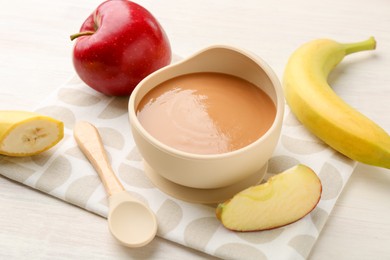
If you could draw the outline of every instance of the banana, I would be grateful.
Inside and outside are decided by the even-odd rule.
[[[387,132],[368,118],[347,104],[332,90],[327,81],[327,77],[337,64],[341,62],[346,55],[365,50],[372,50],[376,48],[376,42],[373,37],[361,42],[344,44],[328,39],[320,39],[308,42],[297,49],[288,60],[283,77],[283,86],[286,102],[301,123],[325,143],[346,156],[356,161],[375,166],[390,168],[390,137]]]
[[[29,156],[37,154],[47,150],[57,144],[64,137],[64,126],[62,122],[50,117],[27,111],[0,111],[0,154],[4,155],[20,157],[25,156]]]

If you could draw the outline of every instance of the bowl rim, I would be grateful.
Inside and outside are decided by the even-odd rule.
[[[285,104],[284,100],[284,96],[281,83],[276,74],[266,61],[258,56],[250,52],[234,46],[217,44],[219,45],[211,45],[178,62],[172,63],[150,74],[139,83],[137,85],[130,96],[128,104],[128,114],[131,127],[136,129],[138,133],[142,135],[148,142],[158,149],[178,157],[196,160],[212,160],[233,157],[242,154],[263,142],[274,132],[279,130],[279,125],[282,125],[284,113],[284,108]],[[274,121],[267,131],[259,138],[253,142],[241,148],[229,152],[210,154],[201,154],[186,152],[172,147],[161,142],[143,128],[142,124],[139,121],[136,114],[135,103],[136,97],[140,91],[140,90],[146,81],[155,76],[180,65],[194,58],[202,53],[213,49],[228,49],[243,55],[250,59],[260,66],[270,80],[273,86],[273,88],[276,94],[276,113]]]

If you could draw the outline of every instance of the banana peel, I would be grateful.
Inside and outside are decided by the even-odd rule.
[[[376,42],[372,36],[369,39],[361,42],[343,44],[330,39],[318,39],[307,43],[298,48],[289,59],[284,72],[283,83],[284,92],[287,103],[300,122],[315,135],[337,151],[354,160],[366,164],[390,169],[390,137],[387,132],[374,122],[344,102],[332,89],[327,81],[328,74],[343,60],[345,56],[353,53],[368,50],[375,50]]]

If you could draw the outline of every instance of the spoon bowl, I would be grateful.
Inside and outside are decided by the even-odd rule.
[[[81,150],[89,160],[97,172],[109,196],[109,210],[108,219],[110,232],[121,244],[130,247],[141,247],[152,241],[156,234],[157,230],[157,221],[155,215],[149,207],[129,194],[123,187],[114,173],[111,166],[108,161],[107,156],[101,138],[97,129],[91,124],[87,122],[78,122],[74,129],[74,137]]]
[[[151,235],[156,233],[157,228],[155,216],[144,204],[139,201],[134,199],[128,192],[124,191],[112,195],[109,199],[110,209],[108,217],[109,227],[111,232],[118,241],[129,247],[140,247],[146,245],[155,237]]]

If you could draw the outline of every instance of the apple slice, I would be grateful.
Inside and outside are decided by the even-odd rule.
[[[218,205],[216,212],[217,217],[227,229],[238,231],[254,231],[267,230],[287,225],[296,221],[302,218],[314,209],[320,200],[322,189],[322,185],[320,180],[314,171],[305,165],[299,164],[279,174],[272,177],[265,183],[255,186],[250,187],[238,193],[232,198]]]

